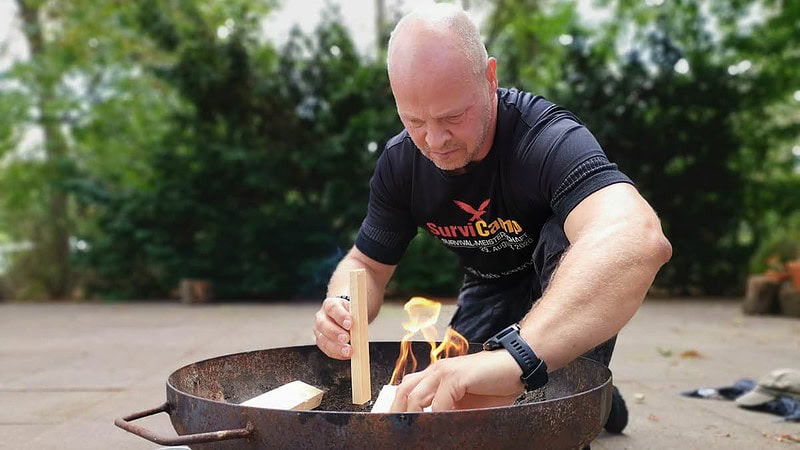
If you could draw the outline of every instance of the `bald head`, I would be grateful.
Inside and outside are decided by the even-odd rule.
[[[472,74],[481,77],[485,72],[488,56],[477,27],[462,9],[452,4],[437,4],[416,10],[401,19],[392,32],[388,47],[387,65],[390,80],[410,71],[417,71],[430,68],[432,63],[440,62],[450,64],[452,70],[463,69]]]
[[[454,5],[438,4],[434,6],[414,11],[401,19],[392,33],[389,43],[387,62],[390,83],[400,119],[419,150],[442,171],[464,171],[470,163],[481,161],[490,152],[496,124],[497,87],[496,60],[488,57],[477,28],[464,11]]]

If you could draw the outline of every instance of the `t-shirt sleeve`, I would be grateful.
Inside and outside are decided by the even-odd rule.
[[[381,263],[392,265],[396,265],[404,253],[410,241],[416,234],[416,228],[410,210],[410,187],[408,183],[410,176],[402,165],[401,161],[393,160],[388,151],[384,151],[378,161],[372,178],[370,182],[370,194],[367,214],[361,225],[356,238],[355,244],[356,248],[367,256]]]
[[[570,212],[582,201],[597,190],[616,183],[633,183],[626,175],[619,171],[617,165],[609,161],[598,142],[586,127],[570,119],[563,119],[544,129],[534,142],[535,150],[529,152],[539,168],[538,190],[563,224]]]

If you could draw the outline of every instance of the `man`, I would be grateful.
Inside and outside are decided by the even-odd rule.
[[[473,343],[491,340],[488,351],[441,361],[416,374],[405,375],[391,410],[420,411],[431,404],[434,410],[509,404],[522,392],[546,384],[546,372],[560,368],[584,353],[608,366],[616,335],[638,309],[659,268],[671,257],[671,249],[654,211],[610,161],[587,129],[569,112],[532,94],[498,88],[495,58],[488,58],[476,26],[455,6],[441,4],[406,15],[397,25],[390,38],[387,62],[390,82],[404,131],[387,142],[372,179],[369,207],[353,248],[342,260],[330,280],[327,296],[316,316],[315,331],[317,346],[331,358],[350,358],[349,332],[352,322],[347,299],[349,270],[360,268],[367,270],[369,317],[372,321],[382,305],[384,290],[407,245],[419,226],[457,253],[465,270],[465,279],[451,325]],[[617,390],[609,430],[620,433],[628,418]],[[506,327],[519,322],[519,329]]]

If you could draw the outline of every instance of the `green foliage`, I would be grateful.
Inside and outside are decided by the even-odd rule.
[[[558,38],[578,20],[574,1],[508,0],[496,1],[492,14],[488,17],[485,29],[487,50],[498,60],[498,75],[502,86],[515,86],[521,89],[547,95],[563,83],[563,71],[561,66],[566,50]]]
[[[763,239],[753,254],[750,261],[750,273],[762,273],[766,271],[774,271],[783,272],[785,262],[800,259],[800,210],[787,217],[776,217],[771,215],[765,219],[770,223],[771,233]]]
[[[426,233],[420,232],[411,242],[388,288],[388,295],[404,298],[417,295],[444,296],[454,296],[459,290],[463,277],[456,256],[435,239]]]
[[[30,59],[18,62],[0,76],[4,86],[0,92],[0,157],[4,157],[0,170],[0,226],[14,242],[33,242],[33,250],[14,254],[9,277],[17,298],[60,298],[69,296],[76,284],[69,258],[69,240],[82,233],[81,229],[91,226],[91,212],[76,207],[74,191],[87,183],[84,175],[90,172],[93,178],[114,180],[119,185],[140,180],[137,170],[146,170],[138,161],[141,153],[163,132],[163,115],[174,96],[154,84],[153,79],[141,74],[137,59],[159,59],[152,48],[131,34],[125,24],[129,8],[114,1],[22,1],[17,4],[23,32],[30,50]],[[27,145],[19,147],[31,130],[38,130],[40,139],[27,140]]]
[[[174,50],[175,64],[154,68],[162,79],[171,84],[191,107],[173,117],[171,130],[153,150],[147,187],[110,198],[99,213],[100,232],[84,262],[96,272],[94,292],[121,297],[165,295],[182,278],[211,279],[220,298],[260,298],[320,295],[334,266],[352,240],[354,232],[363,216],[368,194],[368,182],[376,155],[367,151],[369,142],[381,142],[398,129],[383,67],[363,65],[338,17],[332,11],[311,37],[295,31],[280,53],[251,39],[256,22],[247,23],[248,10],[238,11],[245,17],[229,16],[238,25],[225,39],[209,31],[206,21],[179,22],[182,17],[198,17],[195,5],[187,3],[176,9],[159,8],[157,4],[143,4],[141,26],[165,50]]]
[[[86,296],[106,298],[164,298],[185,278],[211,279],[219,298],[320,297],[332,269],[352,242],[366,209],[369,179],[382,144],[400,129],[382,58],[375,62],[358,54],[335,9],[329,8],[318,28],[308,35],[295,30],[281,49],[262,39],[262,22],[276,2],[159,0],[137,2],[50,0],[18,3],[32,55],[0,75],[0,243],[33,242],[33,251],[14,253],[6,280],[16,297],[64,297],[77,288]],[[599,1],[615,18],[595,27],[584,26],[573,1],[506,0],[486,3],[492,10],[484,26],[490,53],[497,57],[501,84],[541,93],[575,111],[658,211],[675,251],[656,282],[676,294],[719,294],[739,291],[747,269],[761,270],[767,259],[793,239],[800,202],[800,181],[791,147],[800,144],[800,109],[791,94],[800,87],[800,3],[766,0],[704,3],[688,0],[652,6],[634,1]],[[455,257],[427,236],[418,236],[411,244],[389,288],[390,295],[451,295],[462,281]],[[21,153],[18,146],[31,128],[43,136]]]
[[[720,294],[739,269],[738,263],[744,254],[735,241],[734,234],[742,217],[744,176],[724,163],[737,156],[740,145],[728,112],[740,109],[736,89],[725,70],[699,58],[690,60],[691,74],[684,77],[672,68],[684,56],[669,30],[662,29],[655,32],[641,51],[652,54],[649,61],[632,54],[619,63],[618,73],[584,55],[584,50],[577,46],[567,68],[572,89],[563,102],[588,124],[609,155],[634,181],[664,220],[665,230],[673,244],[673,260],[660,274],[660,282],[675,286],[683,286],[689,292],[693,289]]]
[[[527,36],[549,36],[551,44],[561,32],[573,38],[562,58],[558,76],[566,82],[540,87],[535,72],[516,69],[530,59],[532,67],[538,67],[540,55],[532,48],[520,54],[501,48],[497,51],[513,61],[499,60],[501,75],[504,63],[514,69],[510,79],[527,89],[537,89],[575,112],[588,125],[608,154],[633,181],[659,214],[674,250],[671,262],[660,272],[657,283],[676,294],[730,294],[740,292],[750,253],[771,225],[764,219],[770,214],[785,215],[800,209],[798,193],[800,177],[792,173],[792,158],[783,156],[800,135],[800,115],[790,93],[800,85],[800,64],[785,63],[797,60],[796,44],[800,31],[790,24],[799,17],[796,7],[776,2],[718,2],[707,12],[696,1],[668,2],[654,7],[641,2],[602,2],[615,19],[595,28],[585,28],[575,20],[560,20],[561,30],[532,31],[524,23],[535,23],[552,8],[528,8],[494,27],[519,40]],[[766,5],[765,22],[742,27],[741,23],[758,4]],[[503,12],[498,10],[493,18],[503,20]],[[712,22],[720,24],[716,31],[708,24]],[[783,61],[773,57],[776,53],[784,55]],[[544,64],[545,73],[555,66]]]

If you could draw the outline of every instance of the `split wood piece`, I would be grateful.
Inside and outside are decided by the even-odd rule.
[[[310,410],[319,406],[321,402],[324,391],[298,380],[296,380],[250,399],[243,402],[239,405],[252,407],[289,410]]]
[[[366,283],[366,273],[364,269],[350,270],[350,311],[352,318],[352,326],[350,331],[352,352],[351,359],[352,403],[362,405],[371,400],[370,365],[368,331],[368,307]]]
[[[388,413],[395,398],[398,385],[384,385],[382,388],[371,410],[372,413]],[[422,410],[426,412],[431,412],[431,405]]]
[[[379,393],[377,398],[371,410],[372,413],[388,413],[393,402],[396,395],[397,385],[384,385]]]

